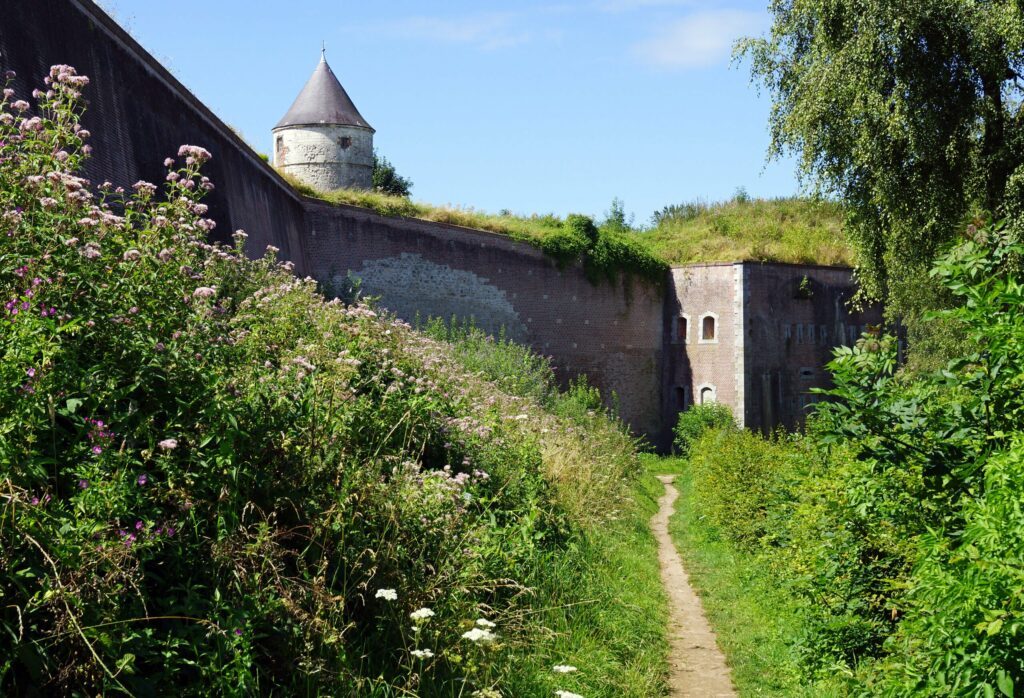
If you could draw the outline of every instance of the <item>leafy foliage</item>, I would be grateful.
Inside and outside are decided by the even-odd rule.
[[[693,405],[679,415],[674,430],[674,445],[678,453],[684,457],[691,455],[693,446],[706,431],[717,429],[735,429],[736,425],[731,409],[724,404],[713,402],[697,405]]]
[[[1024,139],[1021,134],[1024,57],[1024,19],[1019,1],[978,2],[951,0],[893,3],[882,0],[775,0],[769,5],[775,21],[767,38],[746,40],[739,48],[753,59],[753,73],[772,93],[772,154],[795,150],[803,173],[815,180],[820,190],[839,196],[847,208],[847,233],[856,249],[861,279],[868,295],[884,298],[893,317],[901,315],[919,327],[922,312],[948,303],[940,288],[927,282],[931,262],[969,216],[981,209],[1001,216],[1008,204],[1019,209],[1020,181],[1024,181]]]
[[[393,164],[385,157],[380,155],[374,149],[373,157],[372,186],[373,190],[390,196],[409,197],[413,184],[411,180],[398,174]]]

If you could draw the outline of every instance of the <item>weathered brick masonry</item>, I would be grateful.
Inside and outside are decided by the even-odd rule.
[[[139,179],[162,181],[162,160],[184,142],[204,146],[215,156],[207,171],[218,187],[208,201],[219,226],[213,237],[224,241],[236,227],[248,231],[250,248],[258,256],[269,243],[281,249],[280,257],[295,262],[297,271],[329,282],[351,271],[362,278],[364,289],[406,320],[418,316],[470,317],[489,332],[501,330],[551,357],[563,381],[584,372],[606,394],[616,393],[623,418],[663,448],[679,410],[692,403],[712,399],[729,404],[740,421],[752,428],[799,424],[814,387],[828,384],[822,368],[834,344],[851,343],[866,324],[880,321],[878,308],[863,314],[850,313],[845,305],[855,292],[850,270],[809,266],[746,263],[693,265],[671,270],[665,290],[637,279],[593,285],[577,266],[561,269],[535,248],[499,235],[424,221],[384,217],[360,208],[330,205],[298,196],[284,180],[154,59],[89,0],[0,0],[0,69],[18,71],[15,87],[22,95],[31,91],[53,63],[69,63],[92,78],[84,124],[93,134],[95,153],[86,173],[93,179],[129,186]]]

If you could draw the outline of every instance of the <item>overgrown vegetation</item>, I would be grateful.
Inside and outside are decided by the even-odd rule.
[[[450,336],[454,344],[429,338],[363,304],[326,301],[268,250],[260,261],[246,259],[241,230],[230,248],[205,242],[213,225],[200,198],[213,185],[199,172],[210,153],[190,145],[168,160],[165,190],[140,181],[131,193],[105,186],[96,191],[75,173],[88,153],[88,134],[78,123],[86,79],[67,66],[54,66],[35,110],[8,90],[0,103],[0,208],[6,236],[0,253],[0,693],[15,694],[456,696],[551,695],[556,689],[594,696],[651,696],[663,691],[663,608],[653,542],[645,527],[651,501],[635,507],[630,492],[639,471],[633,440],[584,385],[559,394],[540,360],[505,343]],[[499,387],[486,380],[500,368],[527,376]]]
[[[624,275],[635,275],[659,286],[664,285],[668,266],[634,237],[605,227],[599,228],[588,216],[572,215],[563,220],[553,215],[524,217],[489,214],[465,208],[433,206],[412,201],[406,197],[388,195],[380,192],[361,190],[338,190],[331,192],[318,192],[289,175],[281,173],[300,193],[334,203],[368,208],[382,215],[411,217],[497,233],[534,245],[552,257],[561,267],[581,263],[591,282],[607,281],[614,284]]]
[[[829,677],[845,677],[851,692],[868,695],[1010,696],[1024,688],[1024,515],[1024,420],[1024,289],[1017,274],[1024,248],[1014,233],[997,226],[976,232],[944,254],[930,273],[955,298],[954,309],[938,313],[937,320],[956,322],[969,338],[968,349],[937,372],[912,374],[898,371],[896,339],[866,334],[855,347],[840,347],[830,367],[836,381],[828,402],[819,403],[805,436],[765,439],[746,432],[711,430],[694,443],[688,465],[693,502],[745,567],[761,567],[801,616],[802,637],[789,639],[800,655],[806,684]]]
[[[852,265],[853,257],[843,233],[843,208],[834,202],[804,198],[756,199],[740,194],[728,201],[717,203],[692,202],[665,207],[654,215],[651,228],[640,232],[639,238],[657,255],[671,264],[723,261],[753,261],[840,265]]]

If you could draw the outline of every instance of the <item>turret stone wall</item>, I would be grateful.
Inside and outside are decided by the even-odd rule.
[[[301,180],[319,191],[330,191],[341,188],[369,189],[372,185],[373,159],[373,131],[361,127],[344,125],[307,125],[281,128],[274,131],[274,164],[283,171],[296,176]]]

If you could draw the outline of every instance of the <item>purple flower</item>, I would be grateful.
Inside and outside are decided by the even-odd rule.
[[[242,636],[243,632],[241,628],[236,628],[234,631],[235,636],[239,636],[238,637]]]
[[[138,520],[135,525],[135,529],[137,530],[141,530],[142,529],[144,525],[142,521]]]
[[[29,378],[33,378],[36,374],[36,370],[33,368],[28,368],[27,370],[26,368],[26,373]]]
[[[143,486],[147,484],[148,480],[148,476],[144,473],[137,476],[137,483],[139,486]]]
[[[97,455],[101,454],[103,449],[100,446],[96,445],[91,448],[93,453]]]
[[[199,146],[186,145],[182,145],[177,152],[179,157],[193,158],[193,161],[201,164],[213,158],[210,152]]]
[[[84,479],[79,479],[77,484],[78,488],[83,490],[88,488],[89,484],[88,480]]]

